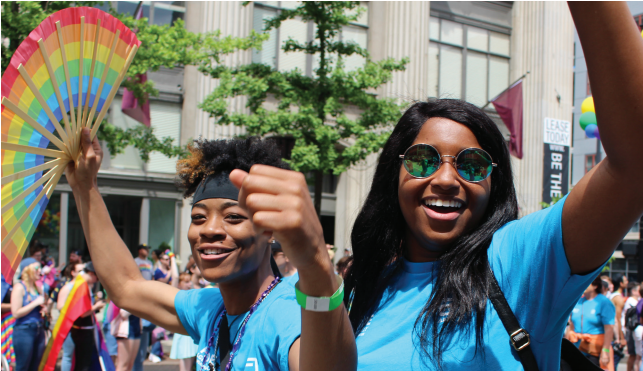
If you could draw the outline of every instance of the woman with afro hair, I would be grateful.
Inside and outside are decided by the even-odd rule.
[[[119,307],[174,332],[191,336],[198,345],[197,370],[241,370],[247,367],[265,370],[355,370],[357,361],[356,346],[351,326],[342,301],[343,285],[334,273],[333,266],[326,251],[322,228],[313,206],[303,174],[289,170],[273,143],[256,138],[214,141],[200,140],[189,146],[190,155],[177,163],[177,185],[184,190],[184,197],[192,197],[191,221],[187,236],[195,262],[205,279],[218,284],[218,288],[180,291],[175,287],[143,279],[128,249],[114,228],[97,185],[97,175],[103,154],[96,138],[91,142],[88,130],[83,130],[82,155],[77,163],[68,164],[67,175],[75,197],[88,245],[96,270],[112,301]],[[272,265],[269,239],[276,238],[300,274],[283,279]]]

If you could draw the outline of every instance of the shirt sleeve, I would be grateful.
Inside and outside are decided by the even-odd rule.
[[[175,309],[179,318],[181,323],[195,343],[199,343],[201,339],[201,335],[207,332],[207,327],[221,308],[222,301],[218,289],[200,289],[196,290],[180,290],[175,297],[174,301]]]
[[[601,313],[601,317],[603,325],[614,325],[615,323],[615,319],[616,313],[615,306],[610,300],[606,298],[603,303]]]
[[[599,267],[594,271],[584,275],[573,275],[564,250],[562,230],[562,212],[567,196],[552,206],[526,216],[519,220],[508,223],[495,233],[488,253],[491,267],[508,302],[522,326],[539,341],[544,341],[563,332],[570,313],[585,289],[601,270],[603,266]]]
[[[271,316],[266,317],[264,321],[265,334],[277,334],[270,336],[275,336],[274,347],[272,351],[276,353],[280,371],[289,370],[289,353],[292,345],[301,335],[301,308],[296,302],[293,289],[293,295],[280,298],[271,304],[270,310]]]

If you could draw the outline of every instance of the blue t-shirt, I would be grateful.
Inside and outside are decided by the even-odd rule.
[[[154,280],[165,279],[167,276],[171,274],[172,273],[168,271],[167,274],[163,272],[160,268],[157,268],[154,272]],[[171,284],[172,280],[171,276],[170,279],[166,282],[169,284]]]
[[[288,358],[291,345],[301,336],[301,308],[297,303],[295,298],[294,283],[298,280],[298,276],[292,276],[283,279],[262,302],[247,322],[238,353],[234,355],[232,370],[289,370]],[[220,315],[224,308],[219,288],[208,288],[206,289],[182,290],[175,296],[175,307],[181,323],[198,346],[198,351],[196,356],[197,370],[209,370],[209,362],[215,364],[218,356],[214,348],[218,335],[215,331]],[[236,316],[228,316],[231,345],[236,340],[235,336],[247,313]],[[208,350],[208,342],[213,335],[212,347]],[[209,359],[204,359],[207,352]]]
[[[593,335],[604,334],[604,325],[614,325],[616,312],[614,304],[606,297],[599,293],[594,299],[588,300],[581,298],[573,309],[571,317],[574,325],[574,331],[578,333],[591,334]]]
[[[494,234],[488,253],[489,263],[506,298],[518,321],[530,335],[532,349],[541,371],[558,371],[560,367],[560,353],[562,337],[569,315],[581,294],[603,267],[587,275],[572,275],[564,250],[562,236],[562,211],[565,198],[551,207],[526,216],[519,220],[508,223]],[[424,357],[416,345],[419,339],[413,331],[416,319],[430,297],[440,262],[412,263],[404,260],[403,268],[386,289],[374,314],[356,339],[358,351],[358,370],[437,370],[436,366]],[[491,302],[487,301],[484,329],[483,352],[476,352],[475,331],[472,326],[468,334],[459,331],[449,336],[443,355],[443,366],[445,370],[523,370],[517,353],[510,344],[509,336],[502,324]],[[445,315],[450,303],[444,303]]]

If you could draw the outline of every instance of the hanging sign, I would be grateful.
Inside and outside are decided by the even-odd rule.
[[[568,193],[569,189],[569,159],[572,134],[571,129],[572,125],[569,121],[545,118],[544,123],[544,145],[543,188],[542,201],[549,204],[553,201],[562,197]]]

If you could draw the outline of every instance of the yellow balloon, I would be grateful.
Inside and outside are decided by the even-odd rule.
[[[593,97],[591,96],[589,97],[587,97],[582,103],[581,107],[581,111],[582,113],[591,112],[595,112]]]

